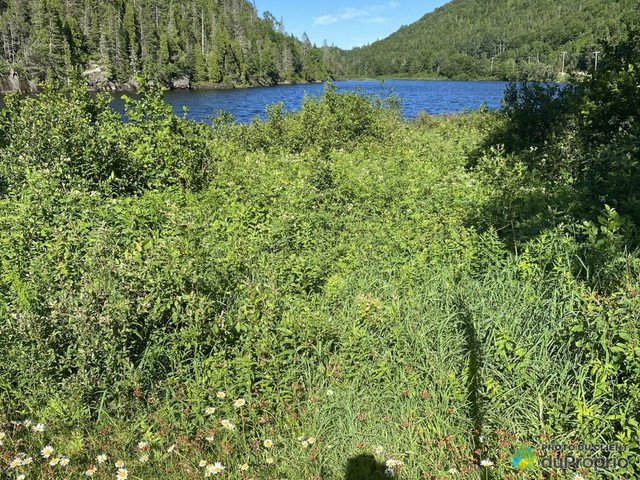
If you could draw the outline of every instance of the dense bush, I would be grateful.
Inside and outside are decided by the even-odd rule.
[[[640,360],[638,353],[638,256],[631,252],[634,224],[610,206],[588,220],[558,206],[575,184],[539,174],[533,159],[546,151],[487,150],[470,170],[469,157],[505,119],[488,112],[402,122],[391,105],[330,88],[320,99],[307,99],[298,114],[270,107],[267,121],[238,126],[223,115],[210,125],[191,123],[172,114],[157,90],[144,90],[140,101],[128,101],[126,123],[109,110],[103,97],[93,98],[77,90],[9,101],[2,120],[2,190],[0,198],[0,417],[2,468],[24,452],[38,460],[1,473],[29,472],[32,478],[59,478],[63,468],[76,477],[93,465],[105,479],[113,467],[95,463],[100,452],[125,461],[132,478],[197,478],[200,460],[222,462],[231,478],[343,478],[365,454],[372,474],[384,472],[383,460],[402,462],[391,469],[402,479],[445,478],[453,467],[464,478],[514,478],[511,457],[517,447],[545,442],[626,442],[637,455]],[[40,459],[39,450],[49,444],[72,461],[66,468]],[[42,433],[24,425],[24,419],[46,424]],[[137,461],[139,440],[149,462]],[[622,474],[638,475],[633,464]],[[479,465],[490,458],[495,469]]]

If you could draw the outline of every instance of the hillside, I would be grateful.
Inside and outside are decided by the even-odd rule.
[[[326,78],[328,74],[322,51],[312,45],[306,38],[301,41],[291,35],[285,34],[283,25],[267,12],[260,19],[254,6],[246,0],[116,0],[105,2],[90,0],[0,0],[0,75],[0,81],[6,91],[17,73],[22,80],[66,79],[83,70],[86,82],[97,89],[126,88],[135,73],[150,72],[152,76],[168,85],[185,87],[194,82],[231,85],[267,85],[285,81],[309,81]]]
[[[602,51],[603,41],[617,43],[628,22],[632,24],[637,17],[638,1],[634,0],[454,0],[408,26],[404,26],[387,38],[364,47],[345,52],[340,73],[352,76],[369,76],[392,75],[458,79],[553,79],[562,71],[562,52],[566,52],[565,59],[565,73],[585,71],[594,63],[594,52]]]

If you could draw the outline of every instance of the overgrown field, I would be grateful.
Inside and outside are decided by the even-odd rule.
[[[81,89],[7,101],[0,130],[0,456],[1,478],[73,478],[194,479],[209,476],[254,479],[370,479],[392,474],[403,479],[574,478],[576,471],[514,470],[511,460],[517,447],[556,443],[628,443],[629,466],[614,473],[637,479],[640,401],[639,276],[633,185],[624,199],[582,188],[588,154],[637,159],[636,119],[595,149],[580,150],[580,136],[597,129],[547,107],[540,118],[560,134],[532,139],[512,134],[531,92],[514,90],[506,113],[476,113],[404,122],[391,101],[382,102],[329,88],[321,99],[308,99],[298,114],[271,107],[267,122],[238,126],[222,115],[209,126],[176,118],[152,88],[129,106],[128,123]],[[585,478],[610,475],[581,470]]]

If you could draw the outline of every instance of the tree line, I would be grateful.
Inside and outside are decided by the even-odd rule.
[[[328,60],[329,49],[313,46],[305,34],[301,40],[285,32],[284,25],[268,12],[259,17],[254,3],[243,0],[0,0],[0,73],[6,74],[12,70],[32,79],[68,78],[94,62],[112,81],[127,82],[137,73],[146,73],[163,82],[186,76],[194,82],[237,85],[268,85],[286,81],[292,82],[322,80],[332,76]]]
[[[511,79],[546,80],[555,79],[561,72],[570,73],[586,72],[595,63],[595,52],[602,50],[603,42],[616,43],[624,37],[628,27],[638,23],[638,0],[494,0],[453,0],[409,26],[404,26],[386,39],[345,53],[338,68],[340,74],[355,76],[415,75],[437,78],[464,79]]]

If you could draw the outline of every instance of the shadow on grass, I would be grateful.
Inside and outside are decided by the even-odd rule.
[[[389,478],[385,474],[385,465],[376,461],[375,457],[370,454],[363,454],[349,459],[347,465],[344,480],[376,480]]]

